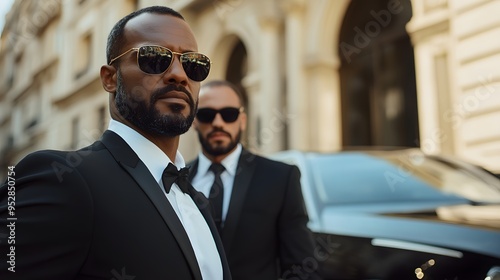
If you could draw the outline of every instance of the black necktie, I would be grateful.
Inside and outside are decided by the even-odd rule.
[[[189,168],[185,167],[179,170],[170,162],[165,169],[162,175],[162,179],[163,183],[166,193],[169,193],[172,185],[175,182],[184,193],[188,193],[188,188],[190,184],[188,180]]]
[[[213,207],[215,212],[214,220],[220,233],[222,226],[222,216],[223,194],[223,184],[220,175],[225,169],[223,165],[219,163],[214,163],[210,166],[209,170],[213,172],[215,176],[214,182],[210,191],[209,200]]]

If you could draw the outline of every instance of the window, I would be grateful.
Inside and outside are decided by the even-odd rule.
[[[76,51],[72,57],[72,60],[74,64],[75,69],[75,80],[81,77],[87,73],[90,67],[91,56],[92,38],[91,34],[86,34],[81,37],[80,42],[76,46]]]

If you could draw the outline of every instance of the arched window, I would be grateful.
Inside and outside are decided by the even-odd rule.
[[[339,55],[341,59],[340,76],[341,80],[343,146],[418,146],[419,137],[414,58],[413,48],[405,27],[412,15],[411,0],[353,0],[350,5],[345,15],[340,34]]]

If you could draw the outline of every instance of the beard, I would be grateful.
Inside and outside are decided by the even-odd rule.
[[[221,129],[214,129],[213,131],[208,134],[206,138],[205,139],[199,131],[198,134],[199,141],[204,151],[208,154],[212,156],[217,156],[224,155],[229,153],[237,146],[241,139],[242,130],[240,129],[233,140],[232,136],[228,133],[226,132]],[[213,132],[223,132],[230,136],[231,141],[230,142],[227,146],[222,146],[215,144],[213,146],[209,143],[208,139]]]
[[[121,116],[134,125],[142,131],[152,135],[173,137],[183,134],[189,130],[195,117],[197,105],[194,101],[190,93],[184,87],[170,84],[163,88],[153,91],[148,101],[141,92],[136,93],[127,91],[123,85],[123,80],[120,71],[117,71],[117,85],[115,105]],[[163,115],[156,109],[154,105],[160,96],[173,90],[183,92],[188,96],[189,100],[190,113],[187,117],[183,116],[181,112],[177,112],[173,106],[173,113]]]

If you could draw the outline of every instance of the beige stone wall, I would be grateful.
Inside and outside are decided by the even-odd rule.
[[[11,12],[7,18],[7,24],[2,36],[2,50],[0,54],[0,63],[2,70],[0,96],[2,111],[0,122],[2,156],[11,164],[17,162],[28,153],[40,149],[72,149],[82,147],[96,140],[101,134],[103,122],[109,121],[107,110],[108,95],[102,88],[99,77],[99,68],[105,61],[105,51],[106,37],[113,24],[122,16],[134,10],[133,1],[100,1],[94,0],[80,1],[52,0],[40,1],[20,0],[15,2]],[[103,118],[102,110],[106,111]]]
[[[444,0],[442,1],[413,1],[414,15],[408,27],[415,49],[415,57],[417,73],[417,89],[419,101],[420,129],[422,148],[429,153],[442,153],[451,154],[500,172],[500,67],[500,19],[497,15],[500,10],[500,1],[490,1]]]
[[[214,63],[209,79],[224,78],[231,50],[238,41],[243,42],[248,54],[247,73],[243,80],[249,99],[249,129],[247,146],[254,151],[266,154],[288,148],[292,149],[330,151],[341,148],[341,115],[338,44],[342,21],[350,0],[170,0],[163,3],[181,11],[191,25],[199,43],[199,50],[211,57]],[[39,149],[70,149],[83,146],[93,141],[100,135],[103,108],[105,112],[105,123],[109,120],[107,94],[100,85],[99,68],[105,61],[105,45],[108,32],[117,20],[137,7],[160,4],[154,0],[88,0],[84,1],[62,0],[31,1],[19,0],[14,6],[2,37],[2,49],[0,53],[0,145],[4,157],[15,163],[28,152]],[[406,27],[414,44],[421,143],[424,150],[430,153],[443,153],[457,156],[500,172],[500,16],[500,0],[413,0],[413,18]],[[199,149],[195,133],[191,131],[182,137],[180,148],[187,160],[194,158]],[[38,9],[30,8],[31,2],[37,2]]]
[[[188,20],[192,25],[203,50],[214,60],[213,70],[208,79],[224,78],[228,57],[235,41],[241,40],[247,49],[248,55],[248,72],[243,82],[248,92],[251,112],[249,123],[250,137],[248,145],[252,150],[265,154],[275,152],[286,148],[293,149],[328,151],[340,149],[341,145],[340,106],[340,88],[337,69],[339,65],[335,44],[339,33],[344,12],[349,2],[345,0],[327,1],[284,0],[278,1],[257,0],[253,1],[230,0],[226,1],[216,1],[206,7],[204,13]],[[257,132],[257,116],[262,120],[260,130]],[[193,139],[194,133],[182,139]],[[260,137],[260,145],[253,139]]]

